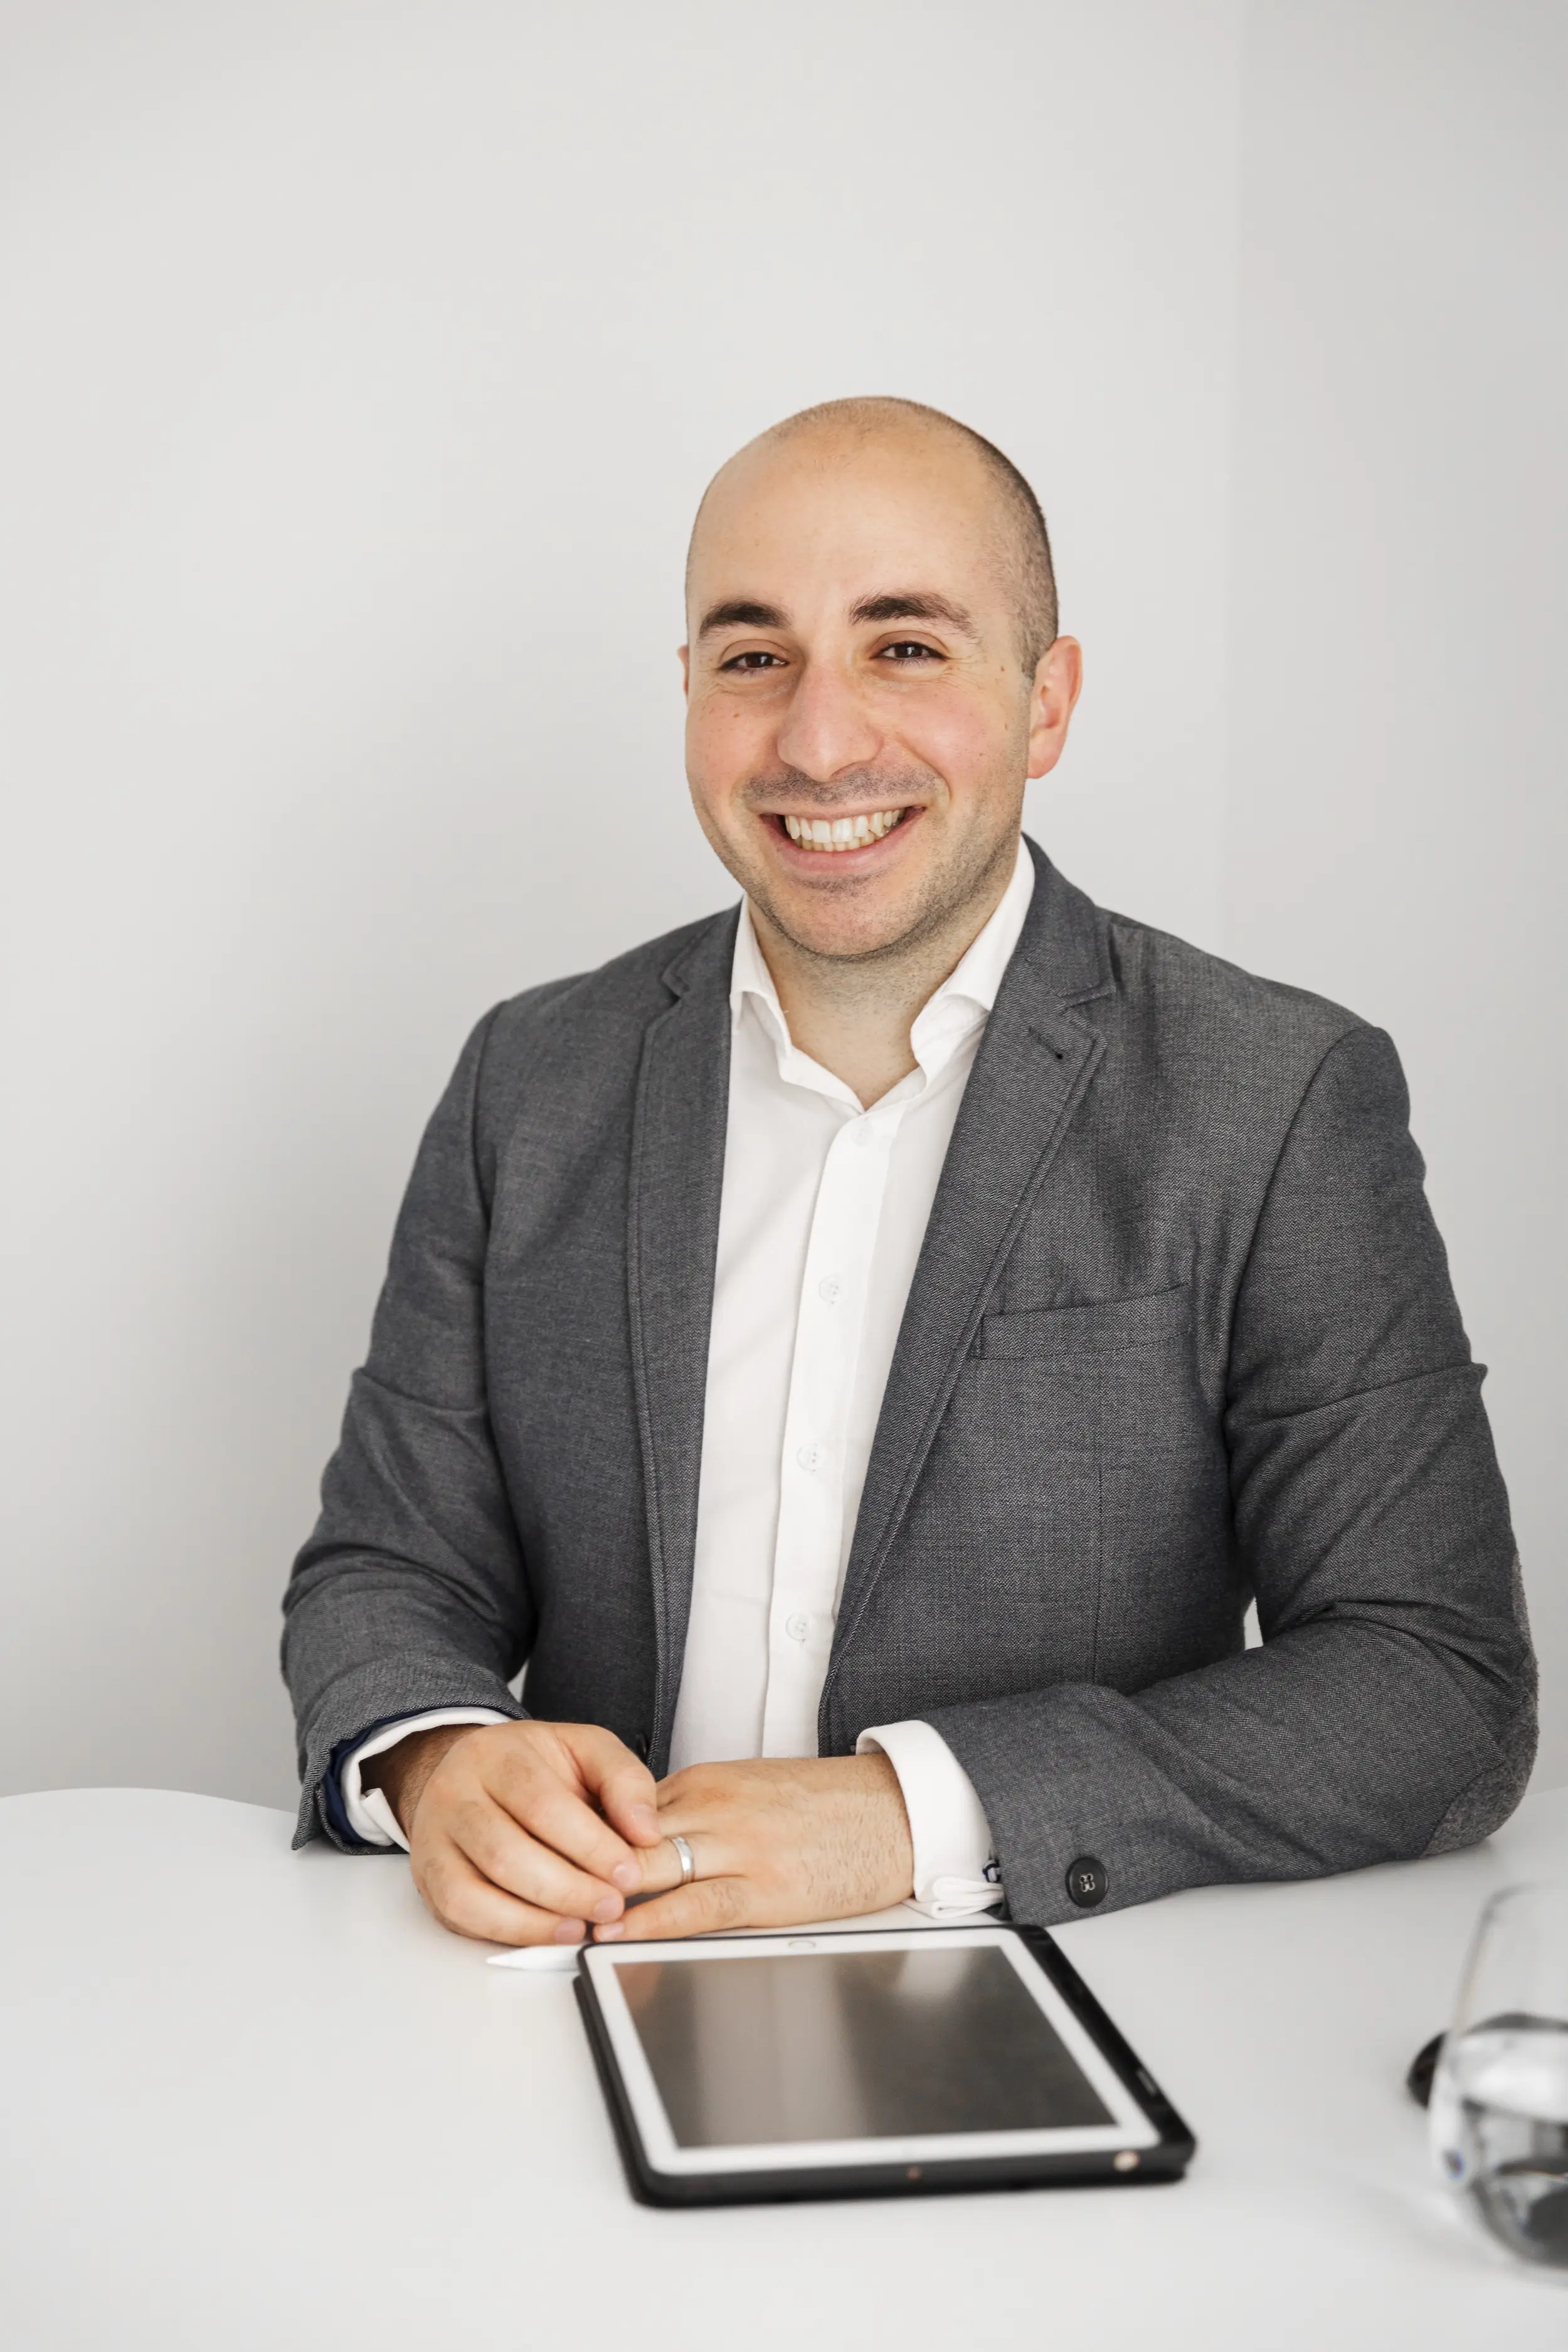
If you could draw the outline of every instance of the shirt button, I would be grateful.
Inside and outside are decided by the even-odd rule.
[[[822,1458],[822,1449],[814,1443],[807,1443],[798,1449],[796,1459],[801,1467],[809,1472],[815,1471],[819,1465]]]
[[[1102,1863],[1090,1855],[1080,1855],[1070,1864],[1066,1874],[1066,1887],[1069,1899],[1078,1908],[1094,1907],[1102,1901],[1109,1889],[1109,1875]]]
[[[835,1277],[826,1277],[818,1285],[819,1297],[826,1303],[833,1304],[840,1295],[842,1286]]]
[[[809,1632],[809,1618],[802,1612],[793,1613],[786,1621],[784,1630],[791,1639],[797,1643],[805,1643]]]
[[[869,1146],[873,1139],[873,1133],[868,1118],[863,1117],[854,1129],[855,1141],[858,1147],[863,1149]]]

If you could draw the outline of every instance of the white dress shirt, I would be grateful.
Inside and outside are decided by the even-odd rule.
[[[846,1084],[794,1045],[749,914],[742,907],[731,974],[731,1060],[691,1602],[669,1767],[755,1756],[816,1756],[818,1706],[867,1466],[905,1304],[964,1086],[1034,891],[1034,866],[1024,845],[1001,903],[958,966],[915,1018],[910,1041],[918,1066],[867,1111]],[[940,1916],[975,1911],[1000,1899],[987,1823],[969,1779],[933,1727],[917,1720],[868,1728],[858,1746],[886,1752],[899,1778],[913,1836],[915,1901]],[[350,1824],[371,1843],[404,1843],[384,1794],[361,1790],[361,1762],[434,1722],[504,1720],[489,1709],[447,1709],[385,1727],[351,1757],[340,1780]]]

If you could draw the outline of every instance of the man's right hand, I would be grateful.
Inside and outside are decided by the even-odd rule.
[[[462,1935],[512,1945],[580,1942],[590,1927],[616,1920],[646,1877],[635,1852],[661,1843],[652,1773],[615,1735],[598,1727],[528,1721],[485,1726],[444,1726],[416,1734],[365,1763],[365,1784],[383,1788],[409,1843],[413,1876],[426,1904],[441,1924]]]

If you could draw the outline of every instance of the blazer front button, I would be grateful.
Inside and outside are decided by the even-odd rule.
[[[1066,1887],[1069,1899],[1077,1907],[1092,1908],[1102,1901],[1109,1889],[1109,1876],[1104,1865],[1093,1856],[1080,1855],[1070,1864],[1066,1874]]]

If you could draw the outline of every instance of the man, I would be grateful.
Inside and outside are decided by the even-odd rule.
[[[425,1900],[455,1930],[506,1943],[654,1937],[861,1913],[911,1896],[940,1914],[995,1904],[1043,1923],[1213,1880],[1299,1876],[1451,1848],[1486,1834],[1518,1801],[1534,1749],[1532,1666],[1505,1499],[1388,1039],[1352,1015],[1093,907],[1019,835],[1024,785],[1060,758],[1080,680],[1079,648],[1059,633],[1046,527],[1029,488],[992,446],[932,410],[880,399],[806,411],[740,452],[704,497],[689,562],[688,768],[699,821],[745,895],[742,908],[500,1006],[479,1027],[423,1141],[371,1343],[289,1596],[285,1661],[301,1726],[302,1836],[407,1848]],[[1263,1646],[1243,1643],[1254,1596]]]

